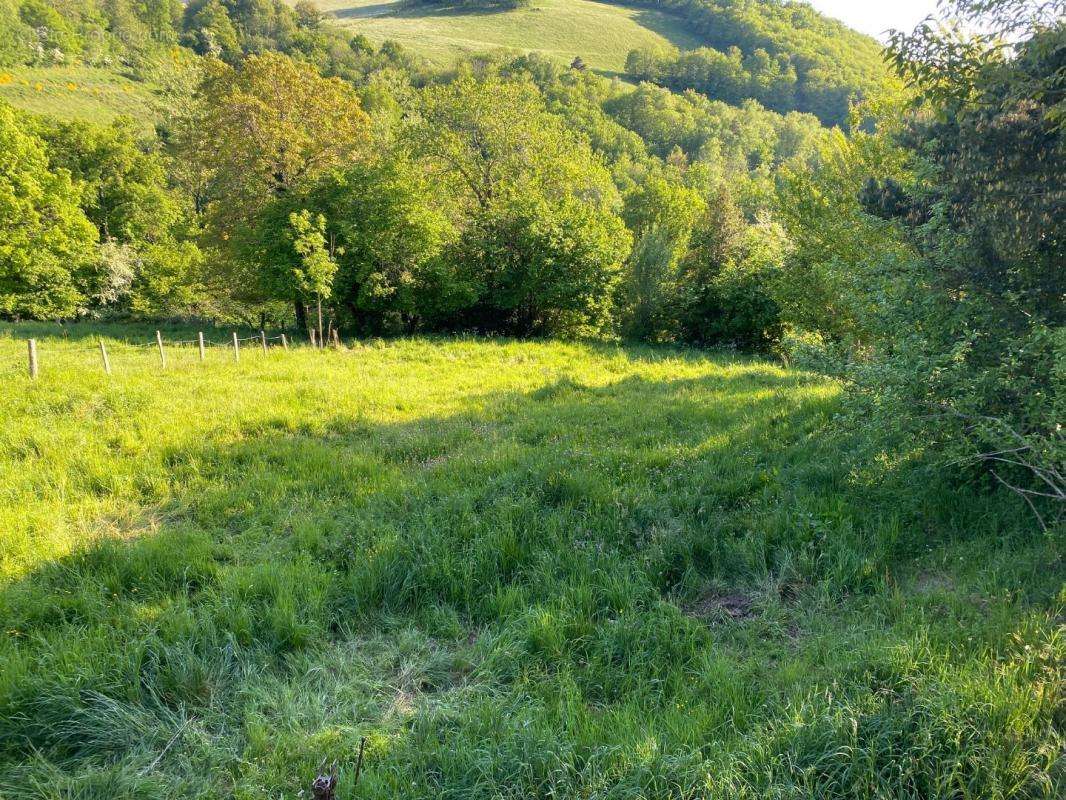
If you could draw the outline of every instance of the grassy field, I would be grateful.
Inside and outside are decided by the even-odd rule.
[[[151,128],[157,115],[152,105],[151,88],[142,83],[131,81],[110,70],[79,66],[67,67],[55,66],[51,67],[13,67],[0,70],[0,98],[21,109],[36,113],[46,113],[66,119],[79,119],[105,124],[120,115],[130,116],[146,128]]]
[[[629,51],[635,48],[674,45],[687,48],[699,47],[703,42],[686,31],[678,17],[653,10],[632,8],[584,0],[537,0],[531,8],[500,12],[485,12],[444,9],[404,8],[398,0],[324,0],[318,5],[334,17],[338,23],[377,42],[392,39],[439,64],[449,64],[458,53],[487,51],[502,48],[523,52],[538,51],[568,64],[578,55],[592,68],[604,72],[621,72]]]
[[[212,348],[204,365],[192,349],[171,348],[161,371],[147,329],[6,325],[0,331],[0,792],[3,798],[292,798],[307,787],[322,759],[339,760],[341,798],[625,798],[1062,797],[1065,659],[1062,531],[1042,535],[1009,496],[949,493],[926,475],[849,476],[840,442],[824,433],[838,402],[838,387],[824,379],[741,357],[664,349],[457,339],[351,343],[341,352],[244,348],[239,364],[225,348]],[[25,378],[25,337],[40,341],[41,377]],[[109,341],[114,376],[99,369],[96,334]],[[362,780],[352,785],[360,738],[368,739]]]

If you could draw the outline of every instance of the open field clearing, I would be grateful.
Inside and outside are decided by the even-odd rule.
[[[146,129],[151,129],[156,113],[152,107],[151,89],[144,84],[129,80],[110,70],[79,66],[54,66],[50,67],[22,67],[0,68],[0,98],[25,111],[106,124],[118,116],[130,116]]]
[[[837,387],[826,380],[741,357],[642,347],[455,339],[350,343],[341,351],[245,347],[238,362],[221,346],[201,365],[195,348],[170,349],[165,371],[150,344],[151,329],[6,324],[0,330],[0,795],[6,798],[297,797],[324,758],[340,762],[339,798],[607,797],[1061,797],[1063,640],[1062,533],[1037,534],[1020,506],[919,483],[900,494],[901,475],[868,482],[848,476],[839,445],[821,433],[836,406]],[[35,382],[24,375],[27,336],[38,340],[41,373]],[[107,339],[114,375],[101,370],[96,334]],[[357,790],[354,784],[355,755],[364,736],[367,756]]]
[[[459,54],[506,48],[521,52],[537,51],[568,64],[578,55],[593,69],[609,72],[621,72],[629,51],[636,48],[673,45],[685,48],[699,47],[703,42],[686,31],[682,20],[673,15],[642,8],[634,8],[582,0],[540,0],[531,8],[494,12],[480,10],[408,8],[393,0],[324,0],[319,6],[334,17],[338,23],[377,42],[392,39],[439,64],[450,64]]]

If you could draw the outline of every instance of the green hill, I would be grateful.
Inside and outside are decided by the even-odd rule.
[[[448,63],[459,53],[506,48],[527,52],[536,51],[569,63],[578,54],[593,69],[610,72],[622,71],[628,53],[631,49],[673,45],[682,48],[699,47],[702,40],[686,30],[684,22],[678,16],[644,8],[626,7],[587,0],[539,0],[532,7],[502,12],[491,12],[445,8],[407,7],[397,0],[323,0],[318,4],[343,26],[376,42],[391,39],[439,64]]]
[[[129,80],[110,70],[81,66],[19,67],[0,68],[0,99],[7,101],[17,108],[35,113],[49,114],[65,119],[76,119],[101,123],[107,123],[119,116],[130,116],[147,128],[151,128],[157,114],[153,106],[152,86]]]

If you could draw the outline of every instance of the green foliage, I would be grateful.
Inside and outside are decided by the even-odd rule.
[[[343,253],[338,256],[339,272],[334,290],[350,325],[376,333],[432,327],[452,318],[457,309],[470,302],[474,291],[445,254],[457,238],[456,225],[447,212],[447,198],[428,178],[416,163],[402,156],[390,156],[377,160],[359,163],[324,186],[321,201],[343,245]]]
[[[951,39],[937,40],[928,27],[895,41],[896,60],[926,103],[926,114],[896,118],[879,133],[838,140],[815,171],[785,185],[784,214],[797,247],[781,297],[787,319],[840,345],[847,374],[853,381],[853,410],[893,459],[923,458],[932,466],[966,467],[972,477],[1009,486],[1033,503],[1033,510],[1044,524],[1060,516],[1066,495],[1061,471],[1066,443],[1061,429],[1062,395],[1063,252],[1061,198],[1064,140],[1057,113],[1062,97],[1042,89],[1057,79],[1066,28],[1059,23],[1047,29],[1030,17],[1028,30],[1014,17],[1003,31],[1022,32],[1007,59],[1000,44],[979,38],[958,49]],[[988,26],[1012,3],[964,4],[971,10],[989,9]]]
[[[612,322],[611,305],[612,291],[620,276],[621,265],[630,247],[630,237],[619,217],[584,201],[568,198],[554,199],[536,195],[512,198],[496,203],[474,219],[459,243],[457,257],[478,295],[473,305],[460,313],[460,321],[478,330],[511,334],[567,337],[592,336],[606,332]]]
[[[325,234],[325,217],[320,214],[313,217],[310,211],[305,209],[290,214],[288,235],[293,250],[298,258],[298,262],[292,269],[290,274],[297,293],[327,300],[331,296],[333,282],[337,271],[337,264],[329,250]]]
[[[7,67],[25,63],[35,47],[37,38],[33,30],[23,19],[20,12],[20,3],[15,0],[0,0],[0,67]]]
[[[355,157],[369,142],[369,122],[352,87],[337,78],[322,78],[312,66],[275,53],[249,57],[235,69],[214,61],[197,95],[197,103],[176,137],[179,155],[198,166],[210,179],[206,197],[202,200],[220,233],[230,232],[249,221],[269,203],[281,197],[309,188],[321,175]]]
[[[72,121],[62,121],[43,117],[34,120],[35,133],[46,143],[51,168],[67,170],[82,188],[82,208],[98,229],[101,239],[111,238],[123,243],[142,241],[157,241],[180,234],[190,211],[184,198],[170,188],[167,166],[160,153],[147,150],[130,120],[119,120],[107,127]]]
[[[657,82],[677,90],[692,89],[732,103],[751,97],[779,111],[798,110],[814,114],[827,125],[843,125],[848,119],[850,101],[879,93],[887,75],[877,43],[820,14],[807,4],[761,0],[740,3],[727,0],[638,0],[638,4],[668,9],[681,16],[709,46],[681,53],[633,50],[627,59],[626,71],[637,79]]]
[[[9,318],[25,317],[50,319],[74,316],[86,303],[95,275],[95,253],[96,231],[77,203],[78,191],[67,170],[51,170],[43,143],[27,131],[21,119],[8,104],[0,102],[0,315]]]
[[[584,335],[604,329],[609,321],[610,291],[629,244],[629,235],[614,213],[620,199],[607,171],[587,144],[567,130],[561,119],[549,112],[532,84],[491,78],[480,81],[464,76],[445,86],[427,88],[420,99],[418,115],[403,138],[454,200],[461,229],[454,272],[474,297],[454,322],[484,330],[529,334]]]
[[[651,340],[671,339],[676,336],[676,304],[681,278],[677,273],[680,260],[687,254],[692,231],[697,219],[706,209],[706,202],[697,190],[684,184],[675,174],[649,177],[640,189],[633,191],[626,199],[625,220],[638,237],[630,258],[621,294],[625,315],[624,333],[635,338]]]
[[[732,47],[726,53],[710,48],[700,48],[683,52],[631,51],[626,62],[626,72],[639,81],[649,81],[678,91],[695,90],[711,98],[738,105],[745,99],[753,99],[774,110],[785,112],[800,108],[797,98],[797,77],[795,69],[786,55],[773,58],[764,50],[758,49],[746,58],[738,47]]]
[[[203,2],[187,4],[185,15],[185,32],[182,41],[194,51],[202,55],[209,55],[229,61],[237,60],[241,53],[240,38],[236,27],[221,0],[207,0]]]

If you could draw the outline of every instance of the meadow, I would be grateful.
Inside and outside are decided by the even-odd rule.
[[[152,85],[130,80],[114,70],[84,66],[62,66],[19,66],[0,69],[0,98],[25,111],[40,114],[50,114],[63,119],[73,119],[106,124],[120,116],[130,117],[137,122],[144,131],[150,131],[157,114]]]
[[[363,34],[376,43],[390,39],[440,65],[451,65],[461,54],[505,49],[525,53],[534,51],[568,64],[579,55],[590,68],[603,72],[621,73],[630,49],[668,47],[696,48],[704,43],[686,30],[684,21],[674,15],[653,10],[582,0],[540,0],[530,8],[496,12],[450,8],[436,9],[406,6],[397,0],[325,0],[318,5],[352,33]]]
[[[341,798],[1062,797],[1063,605],[1062,531],[1041,534],[1013,497],[942,486],[934,476],[902,469],[856,470],[842,435],[829,433],[840,387],[826,379],[735,354],[640,346],[456,338],[347,341],[342,351],[246,347],[238,363],[226,349],[171,349],[161,370],[149,327],[39,324],[0,326],[0,795],[6,798],[297,797],[324,761],[338,760]],[[25,338],[38,338],[42,370],[36,382],[25,376]],[[106,377],[99,365],[97,336],[108,342],[114,374]],[[358,787],[354,783],[355,755],[364,736],[367,755]],[[167,339],[193,337],[193,330],[167,329]]]

